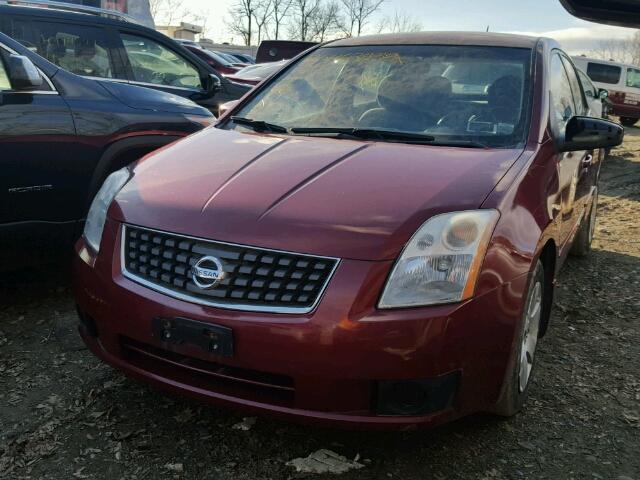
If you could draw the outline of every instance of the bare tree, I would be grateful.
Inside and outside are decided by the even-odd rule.
[[[312,26],[313,19],[321,5],[321,0],[292,0],[293,8],[292,21],[290,25],[290,33],[292,37],[302,41],[308,41],[313,37]]]
[[[588,55],[605,60],[611,60],[635,64],[640,64],[640,31],[636,31],[633,36],[623,39],[615,39],[603,40],[598,43],[596,48],[590,51]]]
[[[241,36],[246,46],[250,46],[252,42],[253,23],[255,12],[258,7],[259,1],[257,0],[235,0],[229,11],[231,21],[226,23],[231,33]]]
[[[285,18],[287,17],[289,10],[292,4],[292,0],[273,0],[272,18],[273,22],[274,32],[274,39],[279,40],[280,30]]]
[[[422,30],[422,24],[414,19],[406,13],[396,10],[393,15],[385,16],[378,25],[378,33],[393,33],[414,32],[418,32]]]
[[[312,39],[321,42],[325,41],[327,36],[337,30],[339,26],[340,5],[335,1],[331,1],[323,4],[322,3],[311,18],[310,22],[312,32],[310,36]]]
[[[253,12],[253,16],[257,30],[257,44],[260,44],[263,34],[266,29],[267,23],[271,19],[272,15],[273,7],[273,0],[261,0],[257,2]]]
[[[635,65],[640,65],[640,31],[636,31],[630,39],[628,43],[629,47],[628,49],[629,51],[628,55],[630,62]]]
[[[155,23],[158,24],[163,24],[170,25],[175,21],[182,21],[188,15],[184,7],[184,0],[150,0],[150,10]]]
[[[345,34],[349,36],[360,36],[364,28],[372,16],[380,7],[384,0],[340,0],[344,8],[345,18],[342,27]]]
[[[162,6],[163,0],[149,0],[150,12],[155,22],[155,20],[158,16],[162,8]]]

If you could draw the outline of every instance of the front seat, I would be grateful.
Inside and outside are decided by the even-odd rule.
[[[442,107],[448,103],[451,93],[451,82],[445,78],[440,76],[427,77],[424,73],[428,73],[428,65],[422,65],[422,72],[413,64],[399,66],[390,74],[382,80],[378,88],[377,99],[378,107],[367,111],[361,116],[358,123],[359,127],[366,128],[395,129],[395,130],[421,132],[435,124],[442,114]]]
[[[499,78],[492,83],[488,90],[487,96],[489,110],[495,122],[502,123],[516,124],[521,116],[522,98],[522,79],[513,75],[506,75]]]

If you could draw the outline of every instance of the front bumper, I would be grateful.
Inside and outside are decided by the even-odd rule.
[[[609,107],[609,113],[613,115],[621,117],[640,118],[640,105],[635,105],[619,103],[612,103]]]
[[[139,285],[121,275],[119,224],[109,220],[105,226],[101,254],[95,259],[80,239],[74,263],[74,292],[84,325],[80,329],[83,339],[94,354],[129,375],[164,389],[206,401],[308,422],[356,427],[400,428],[418,425],[435,425],[491,406],[498,399],[511,352],[515,327],[520,316],[522,293],[525,289],[526,277],[503,284],[472,300],[460,304],[397,310],[376,310],[375,305],[392,263],[342,260],[318,307],[307,315],[255,313],[203,306],[172,298]],[[153,319],[178,317],[211,323],[232,329],[235,343],[233,358],[217,357],[194,345],[168,343],[153,335]],[[381,415],[380,395],[389,381],[414,381],[437,385],[446,384],[453,394],[437,410],[418,415]],[[441,380],[456,378],[454,383]]]

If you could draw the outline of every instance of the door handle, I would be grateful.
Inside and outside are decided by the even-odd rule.
[[[581,164],[584,167],[588,167],[592,165],[593,161],[593,156],[592,154],[588,154],[582,159]]]

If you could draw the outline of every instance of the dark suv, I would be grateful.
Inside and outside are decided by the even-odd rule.
[[[90,201],[108,174],[158,148],[199,130],[215,120],[209,111],[184,98],[155,90],[117,83],[80,77],[59,68],[0,32],[0,255],[5,247],[18,245],[31,238],[59,244],[58,240],[71,241],[79,219],[84,217]]]
[[[208,64],[168,37],[154,30],[130,21],[124,21],[96,11],[89,13],[72,12],[54,8],[10,5],[0,5],[0,30],[51,62],[75,74],[95,78],[102,78],[161,90],[190,99],[216,113],[220,104],[239,98],[252,87],[227,80]]]

